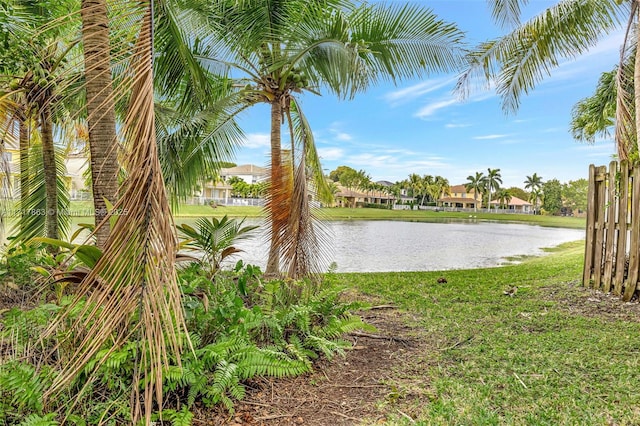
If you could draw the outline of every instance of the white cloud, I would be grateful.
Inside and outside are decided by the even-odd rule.
[[[470,125],[472,124],[456,123],[449,123],[444,126],[447,128],[464,128],[472,126]]]
[[[350,141],[354,138],[351,135],[345,132],[335,132],[334,135],[335,139],[339,140],[340,141]]]
[[[510,136],[506,134],[492,134],[488,135],[478,136],[473,137],[473,139],[478,140],[490,140],[504,138],[508,136]]]
[[[426,118],[433,115],[438,111],[445,108],[458,103],[457,99],[450,99],[446,100],[443,100],[435,102],[429,104],[424,106],[415,113],[414,116],[420,118]]]
[[[246,148],[254,149],[268,147],[270,146],[270,135],[265,133],[250,133],[246,135],[243,146]]]
[[[322,161],[323,160],[333,161],[341,159],[344,155],[344,150],[337,148],[318,148],[318,153]]]
[[[456,78],[442,78],[440,79],[432,79],[388,93],[383,96],[383,99],[393,105],[397,105],[411,101],[421,96],[437,90],[451,84]]]

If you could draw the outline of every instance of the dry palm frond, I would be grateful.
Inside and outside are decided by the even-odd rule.
[[[316,168],[308,166],[307,158],[313,159],[316,152],[309,147],[313,143],[307,139],[311,133],[305,120],[294,100],[290,99],[289,107],[285,112],[289,127],[291,139],[291,149],[282,161],[282,169],[279,174],[282,180],[279,188],[275,188],[269,201],[273,205],[272,216],[278,219],[278,233],[271,237],[279,249],[283,268],[286,272],[288,277],[294,279],[316,275],[322,272],[321,264],[326,252],[322,247],[323,238],[324,234],[312,214],[309,201],[312,185],[308,170]]]
[[[615,138],[618,156],[619,160],[628,160],[630,151],[636,144],[636,116],[634,101],[634,63],[637,61],[632,59],[637,55],[636,42],[629,42],[634,38],[630,31],[634,27],[633,23],[637,8],[637,3],[633,2],[629,20],[627,26],[625,37],[620,53],[620,60],[617,69],[615,85],[616,85],[616,117]]]
[[[140,343],[138,354],[139,361],[132,388],[132,420],[134,424],[144,415],[146,422],[150,423],[154,403],[162,407],[162,371],[169,363],[169,352],[179,358],[182,346],[180,334],[185,328],[181,307],[180,294],[176,280],[174,260],[177,249],[177,240],[158,160],[155,133],[152,72],[152,17],[149,2],[140,2],[146,10],[130,66],[133,89],[125,123],[125,137],[129,150],[128,178],[123,195],[110,214],[120,213],[101,258],[79,287],[75,303],[58,317],[52,326],[52,330],[68,319],[70,310],[80,305],[81,300],[86,299],[80,314],[72,322],[71,329],[75,331],[75,353],[63,362],[62,371],[48,392],[49,396],[59,391],[76,376],[108,341],[116,348],[133,335],[137,335]],[[139,383],[144,383],[144,395],[139,395]],[[103,286],[95,287],[95,281],[103,282]]]

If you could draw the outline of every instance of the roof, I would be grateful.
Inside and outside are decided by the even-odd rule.
[[[221,169],[220,174],[223,175],[267,175],[267,169],[262,167],[251,164],[245,164],[229,168],[225,168]]]
[[[437,201],[442,202],[451,202],[460,203],[473,204],[480,203],[480,200],[476,200],[472,198],[466,197],[467,198],[459,197],[442,197],[437,200]]]
[[[517,197],[514,196],[513,195],[508,203],[509,206],[532,206],[532,204]],[[492,200],[491,203],[493,205],[498,205],[501,203],[497,200]]]

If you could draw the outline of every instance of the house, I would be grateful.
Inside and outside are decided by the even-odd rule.
[[[512,196],[508,203],[507,208],[502,211],[507,210],[514,213],[521,213],[528,214],[533,213],[533,204],[516,197]],[[491,208],[500,208],[500,202],[497,200],[491,200]]]
[[[385,206],[390,206],[394,204],[395,198],[394,196],[386,192],[375,190],[365,191],[346,188],[336,182],[335,184],[338,190],[334,195],[335,201],[335,205],[339,207],[363,207],[368,204],[373,204]]]
[[[246,164],[228,168],[224,168],[220,170],[219,179],[215,181],[209,181],[204,183],[199,198],[204,202],[213,200],[222,203],[227,204],[232,197],[231,196],[233,189],[229,181],[232,177],[236,177],[244,181],[249,184],[254,184],[268,180],[268,169],[251,164]]]
[[[472,209],[481,207],[482,203],[482,196],[480,193],[476,194],[475,191],[468,192],[465,185],[455,185],[449,187],[449,192],[437,200],[437,205],[443,207]]]

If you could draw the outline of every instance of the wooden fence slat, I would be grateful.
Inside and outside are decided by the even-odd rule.
[[[635,223],[640,214],[640,167],[636,166],[633,171],[632,201],[632,213],[631,218],[632,222],[631,240],[629,258],[629,269],[628,278],[625,284],[625,288],[623,298],[624,301],[629,301],[635,292],[637,286],[638,276],[638,270],[640,258],[638,251],[640,247],[640,226],[636,225]]]
[[[593,275],[594,246],[595,230],[595,212],[597,208],[595,199],[596,187],[596,168],[592,163],[589,168],[587,203],[587,221],[585,239],[585,258],[583,268],[583,286],[590,286]]]
[[[607,185],[605,210],[606,216],[606,227],[604,247],[604,273],[602,281],[602,290],[608,294],[611,288],[614,264],[615,263],[614,256],[616,233],[617,233],[616,224],[618,205],[620,200],[616,194],[617,187],[616,183],[617,167],[617,162],[612,161],[609,166],[609,173],[606,185]]]
[[[606,183],[606,166],[597,167],[596,176],[597,187],[596,190],[595,197],[597,208],[595,211],[595,228],[594,251],[594,270],[592,283],[592,287],[596,289],[600,289],[602,280],[603,264],[603,250],[605,231]]]
[[[630,183],[629,166],[628,161],[622,161],[620,165],[620,181],[618,209],[618,231],[617,246],[615,252],[616,258],[615,273],[615,277],[613,281],[613,293],[618,296],[621,295],[626,267],[626,250],[628,238],[627,225],[628,224],[629,188]]]

